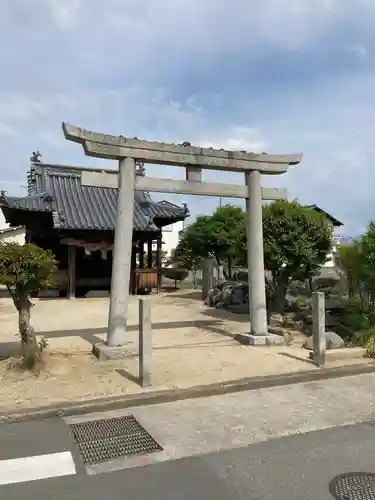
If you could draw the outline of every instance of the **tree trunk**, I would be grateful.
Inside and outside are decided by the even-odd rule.
[[[195,269],[192,270],[193,284],[193,288],[196,289],[197,287],[197,270]]]
[[[19,331],[21,339],[22,352],[24,356],[32,351],[36,351],[36,342],[35,333],[33,328],[30,323],[30,311],[32,304],[28,296],[19,298],[17,306],[19,318]]]
[[[232,278],[232,257],[230,256],[227,257],[228,271],[228,279],[231,280]]]
[[[310,295],[312,294],[314,290],[313,289],[314,285],[313,284],[313,278],[310,276],[309,275],[308,282],[310,290]]]
[[[288,285],[285,281],[286,280],[279,277],[279,279],[275,276],[273,276],[273,281],[272,286],[270,290],[270,304],[272,312],[280,313],[283,317],[284,314],[285,298]]]
[[[286,287],[280,285],[276,288],[275,293],[274,300],[275,310],[276,312],[281,314],[282,315],[284,314],[285,298],[286,291]]]

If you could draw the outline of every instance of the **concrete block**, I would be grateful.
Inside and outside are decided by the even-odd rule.
[[[139,379],[142,387],[147,387],[152,385],[152,328],[151,313],[150,300],[142,298],[139,301]]]
[[[260,335],[247,334],[243,333],[245,334],[240,334],[236,335],[236,340],[245,345],[258,346],[284,345],[285,345],[285,341],[283,336],[278,335],[274,334]]]
[[[202,169],[199,167],[186,167],[186,180],[192,182],[202,182]]]
[[[275,334],[268,334],[266,337],[266,345],[279,345],[277,346],[285,345],[285,340],[283,336]]]
[[[135,345],[131,343],[128,343],[122,346],[109,346],[103,342],[104,343],[100,343],[94,344],[92,350],[92,354],[97,358],[102,361],[106,361],[110,360],[121,359],[133,356],[137,354],[137,350]]]
[[[326,347],[325,316],[325,294],[322,292],[313,292],[312,297],[312,320],[313,318],[312,327],[313,355],[313,360],[317,366],[324,366],[325,363]]]

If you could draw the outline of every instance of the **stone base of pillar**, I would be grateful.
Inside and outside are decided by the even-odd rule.
[[[285,341],[283,336],[278,335],[270,333],[265,335],[257,335],[247,334],[243,333],[245,334],[240,334],[236,335],[236,339],[241,343],[245,345],[258,346],[285,345]]]
[[[135,343],[128,343],[122,346],[109,346],[103,342],[100,342],[93,345],[92,354],[101,361],[105,361],[118,359],[122,359],[137,355],[138,351]]]

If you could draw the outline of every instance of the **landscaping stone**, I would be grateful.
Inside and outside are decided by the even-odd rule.
[[[227,281],[219,283],[209,291],[206,299],[205,300],[205,304],[211,307],[232,309],[233,306],[241,306],[248,303],[248,283],[239,282],[241,283]],[[248,304],[246,308],[248,311]]]
[[[336,333],[331,331],[327,332],[326,333],[326,345],[327,350],[336,349],[345,347],[345,343],[343,339]]]
[[[283,324],[283,317],[281,314],[277,313],[273,313],[270,318],[269,325],[273,327],[277,327]]]
[[[249,304],[247,303],[243,303],[245,304],[230,304],[227,308],[229,311],[238,314],[249,314]]]
[[[233,280],[236,281],[240,282],[244,282],[248,283],[248,271],[244,269],[245,270],[240,270],[236,271],[233,275]]]
[[[237,285],[236,285],[232,288],[231,299],[231,304],[236,305],[238,305],[248,303],[248,284],[246,283],[241,283]]]
[[[326,332],[325,331],[326,345],[326,349],[329,350],[337,349],[345,347],[345,343],[343,339],[337,334],[335,332],[330,331]],[[312,335],[305,343],[303,346],[306,349],[312,350],[313,348],[313,340]]]

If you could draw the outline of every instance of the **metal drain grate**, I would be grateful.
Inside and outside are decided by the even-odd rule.
[[[329,489],[333,497],[337,500],[375,500],[375,473],[347,473],[336,477],[331,481]]]
[[[138,422],[133,415],[128,415],[123,417],[73,424],[70,425],[75,440],[85,465],[90,465],[120,457],[138,454],[146,454],[164,450],[154,439]]]

